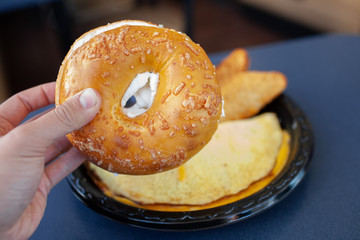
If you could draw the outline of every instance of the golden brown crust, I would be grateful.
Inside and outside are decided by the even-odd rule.
[[[258,113],[265,105],[269,103],[283,92],[287,85],[287,79],[285,75],[279,72],[273,71],[268,72],[264,71],[244,71],[233,75],[226,79],[226,83],[221,85],[221,90],[224,101],[224,107],[225,115],[220,119],[223,121],[241,119],[250,117]]]
[[[248,70],[250,62],[250,60],[248,54],[246,50],[241,48],[236,48],[238,49],[233,50],[228,56],[224,58],[220,64],[216,67],[216,71],[217,75],[220,85],[225,84],[228,80],[233,74],[237,74]]]
[[[220,121],[224,121],[242,119],[251,117],[258,113],[261,109],[284,91],[287,84],[287,80],[285,75],[279,72],[273,71],[248,71],[250,59],[246,50],[239,48],[232,51],[216,68],[217,77],[221,87],[221,91],[224,102],[224,110],[225,114]]]
[[[98,34],[74,50],[74,45],[65,58],[58,74],[56,92],[56,105],[60,104],[78,92],[89,87],[96,89],[102,95],[102,106],[94,120],[84,127],[68,135],[70,142],[81,151],[87,154],[92,162],[109,171],[127,174],[149,174],[164,171],[179,166],[199,151],[210,140],[216,129],[221,113],[221,94],[213,65],[201,47],[193,42],[185,35],[169,29],[160,27],[136,26],[127,25]],[[133,118],[129,118],[124,114],[120,102],[125,92],[136,75],[148,71],[159,73],[160,80],[153,104],[145,113]]]

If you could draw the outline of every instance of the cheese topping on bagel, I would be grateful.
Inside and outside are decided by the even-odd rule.
[[[86,88],[93,88],[98,91],[102,98],[102,104],[99,112],[92,121],[81,129],[68,134],[69,141],[79,150],[89,156],[90,161],[111,172],[136,175],[157,173],[177,167],[184,163],[203,148],[210,140],[217,128],[222,110],[222,101],[220,88],[213,65],[203,49],[197,44],[191,41],[188,36],[171,29],[140,21],[122,21],[97,28],[81,36],[73,45],[63,62],[58,75],[56,90],[56,105],[61,104],[68,98]]]
[[[143,26],[154,27],[158,27],[160,26],[151,23],[140,21],[132,20],[128,20],[126,21],[122,21],[113,23],[109,23],[108,25],[98,28],[95,29],[89,32],[84,34],[81,38],[76,41],[72,47],[73,52],[75,50],[87,42],[95,36],[110,30],[124,26]]]

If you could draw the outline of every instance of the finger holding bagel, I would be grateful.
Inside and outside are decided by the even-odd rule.
[[[217,80],[214,67],[203,49],[189,39],[186,35],[164,27],[141,21],[120,21],[89,31],[76,40],[63,62],[58,74],[56,90],[56,105],[62,104],[65,100],[86,88],[95,88],[102,97],[102,105],[98,114],[89,124],[78,130],[68,134],[69,141],[81,151],[87,154],[92,162],[109,171],[125,174],[151,174],[175,168],[189,159],[206,145],[216,130],[222,111],[222,102],[219,84]],[[128,104],[134,96],[137,103]]]

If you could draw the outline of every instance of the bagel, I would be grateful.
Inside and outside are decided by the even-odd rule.
[[[214,67],[203,49],[192,41],[183,33],[147,22],[127,20],[113,23],[89,31],[76,40],[65,57],[58,73],[56,88],[56,106],[85,88],[95,88],[102,96],[102,105],[97,115],[89,124],[67,135],[70,142],[79,150],[87,155],[90,161],[107,171],[124,174],[138,175],[158,173],[180,166],[197,153],[208,143],[215,132],[222,112],[222,98]]]

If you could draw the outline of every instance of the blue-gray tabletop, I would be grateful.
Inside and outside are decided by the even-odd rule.
[[[290,195],[270,209],[244,221],[213,229],[185,232],[168,232],[142,229],[117,222],[98,214],[81,203],[75,196],[65,180],[59,183],[50,193],[47,207],[43,220],[31,239],[158,239],[273,239],[360,239],[360,91],[360,37],[353,35],[322,35],[250,48],[247,49],[251,60],[250,70],[274,70],[283,72],[288,77],[288,85],[285,94],[292,98],[303,110],[312,124],[315,137],[315,146],[309,170],[303,180]],[[209,55],[214,64],[218,64],[231,50]]]

